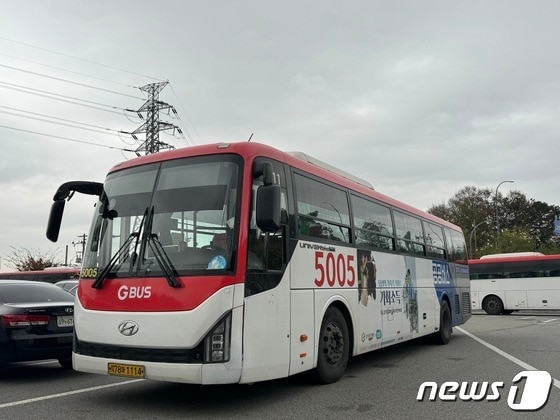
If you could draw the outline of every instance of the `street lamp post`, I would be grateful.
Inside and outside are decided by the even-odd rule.
[[[496,188],[495,197],[495,211],[496,231],[496,249],[499,253],[499,238],[500,230],[498,212],[498,190],[500,186],[504,183],[514,183],[514,181],[510,180],[506,180],[499,183]]]
[[[475,233],[477,228],[481,225],[487,223],[485,224],[490,224],[490,220],[485,220],[481,222],[480,222],[473,227],[473,229],[470,234],[470,247],[469,249],[471,253],[471,258],[475,258],[475,251],[473,247],[473,236]]]

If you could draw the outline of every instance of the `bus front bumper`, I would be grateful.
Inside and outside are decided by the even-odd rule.
[[[73,353],[73,367],[76,371],[123,377],[131,379],[146,379],[180,383],[197,384],[230,384],[239,383],[241,376],[241,365],[232,361],[225,363],[197,364],[188,364],[141,362],[113,359],[102,359]]]

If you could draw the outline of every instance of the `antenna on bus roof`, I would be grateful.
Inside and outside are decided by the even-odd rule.
[[[368,188],[374,190],[373,185],[367,181],[335,167],[331,165],[320,160],[310,156],[304,153],[296,151],[286,152],[295,157],[300,159],[331,172],[350,180]]]
[[[254,133],[251,133],[250,138],[249,136],[248,142],[250,142],[252,138]]]

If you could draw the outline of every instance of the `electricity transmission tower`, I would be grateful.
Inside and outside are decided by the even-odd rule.
[[[145,141],[134,151],[139,157],[142,151],[146,155],[159,152],[162,149],[173,149],[174,147],[159,140],[159,132],[165,130],[176,130],[182,135],[181,129],[175,125],[165,122],[159,120],[159,112],[162,110],[170,110],[176,112],[172,106],[159,100],[159,94],[168,83],[168,81],[149,84],[141,87],[139,89],[148,93],[148,99],[137,111],[139,115],[146,112],[146,122],[131,133],[132,137],[137,140],[136,134],[146,133]]]

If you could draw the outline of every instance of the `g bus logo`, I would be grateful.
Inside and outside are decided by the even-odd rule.
[[[136,287],[134,286],[129,287],[123,284],[117,291],[117,296],[119,300],[134,299],[147,299],[151,297],[151,286]]]
[[[479,401],[483,400],[492,401],[496,401],[500,399],[499,389],[504,387],[504,382],[481,382],[480,387],[478,382],[469,383],[467,382],[446,382],[439,386],[434,382],[425,382],[420,385],[417,396],[417,401],[423,401],[427,389],[428,391],[428,401],[435,401],[437,397],[440,401],[456,401],[457,397],[462,401]],[[524,371],[517,374],[512,381],[513,384],[518,384],[525,379],[525,384],[519,396],[519,386],[512,385],[509,390],[507,402],[509,407],[513,410],[518,411],[535,411],[543,407],[546,403],[550,393],[552,382],[552,377],[547,371]]]

